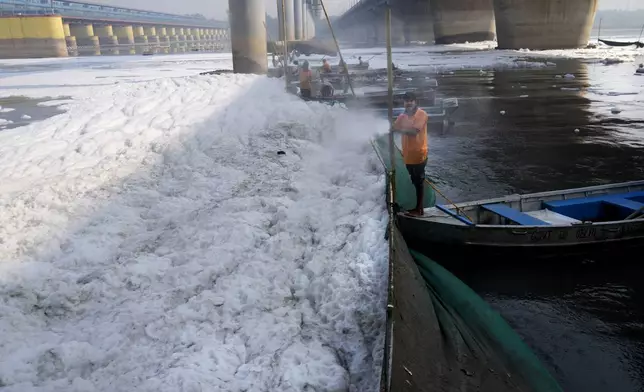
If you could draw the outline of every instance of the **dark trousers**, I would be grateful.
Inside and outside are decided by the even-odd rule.
[[[427,161],[426,158],[422,163],[416,164],[407,164],[406,167],[410,175],[412,183],[416,186],[422,186],[425,178],[425,169]]]

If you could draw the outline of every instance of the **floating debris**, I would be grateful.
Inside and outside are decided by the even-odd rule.
[[[604,65],[610,65],[624,63],[624,61],[623,59],[615,58],[607,58],[601,61]]]
[[[506,113],[506,111],[505,110],[501,110],[500,113],[501,115],[505,115]]]

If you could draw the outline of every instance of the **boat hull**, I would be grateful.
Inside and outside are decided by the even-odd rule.
[[[592,254],[598,251],[626,247],[644,247],[644,219],[629,221],[611,222],[562,226],[473,226],[448,224],[427,220],[410,218],[400,214],[398,221],[399,228],[412,247],[429,251],[480,255],[484,254],[498,257],[504,255],[516,256],[521,255],[532,258],[557,257],[565,254],[574,255]]]

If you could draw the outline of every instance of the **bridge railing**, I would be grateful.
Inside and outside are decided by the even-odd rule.
[[[98,45],[100,46],[86,45],[78,45],[72,46],[68,45],[67,48],[69,52],[85,52],[94,51],[98,49],[102,51],[107,50],[122,49],[126,50],[133,49],[145,49],[149,50],[168,49],[176,47],[177,41],[170,44],[148,44],[144,43],[124,44]],[[229,42],[209,40],[195,42],[200,46],[212,46],[219,50],[227,50],[230,46]],[[192,42],[179,42],[179,44],[192,44]],[[189,45],[179,45],[186,48]],[[187,48],[191,49],[192,47]]]

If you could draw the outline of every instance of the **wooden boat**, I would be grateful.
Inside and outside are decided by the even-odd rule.
[[[351,70],[368,70],[369,68],[369,62],[367,61],[360,64],[349,64],[348,67]]]
[[[599,39],[599,41],[607,45],[615,47],[621,47],[632,46],[634,45],[638,47],[636,48],[644,48],[644,43],[643,43],[639,41],[626,42],[614,41]]]
[[[503,197],[494,199],[456,204],[457,208],[453,205],[439,205],[425,210],[425,216],[413,217],[398,213],[398,223],[406,239],[418,246],[434,245],[497,253],[513,251],[522,251],[533,256],[542,251],[544,256],[566,253],[582,253],[609,245],[644,245],[644,180],[625,183]]]

